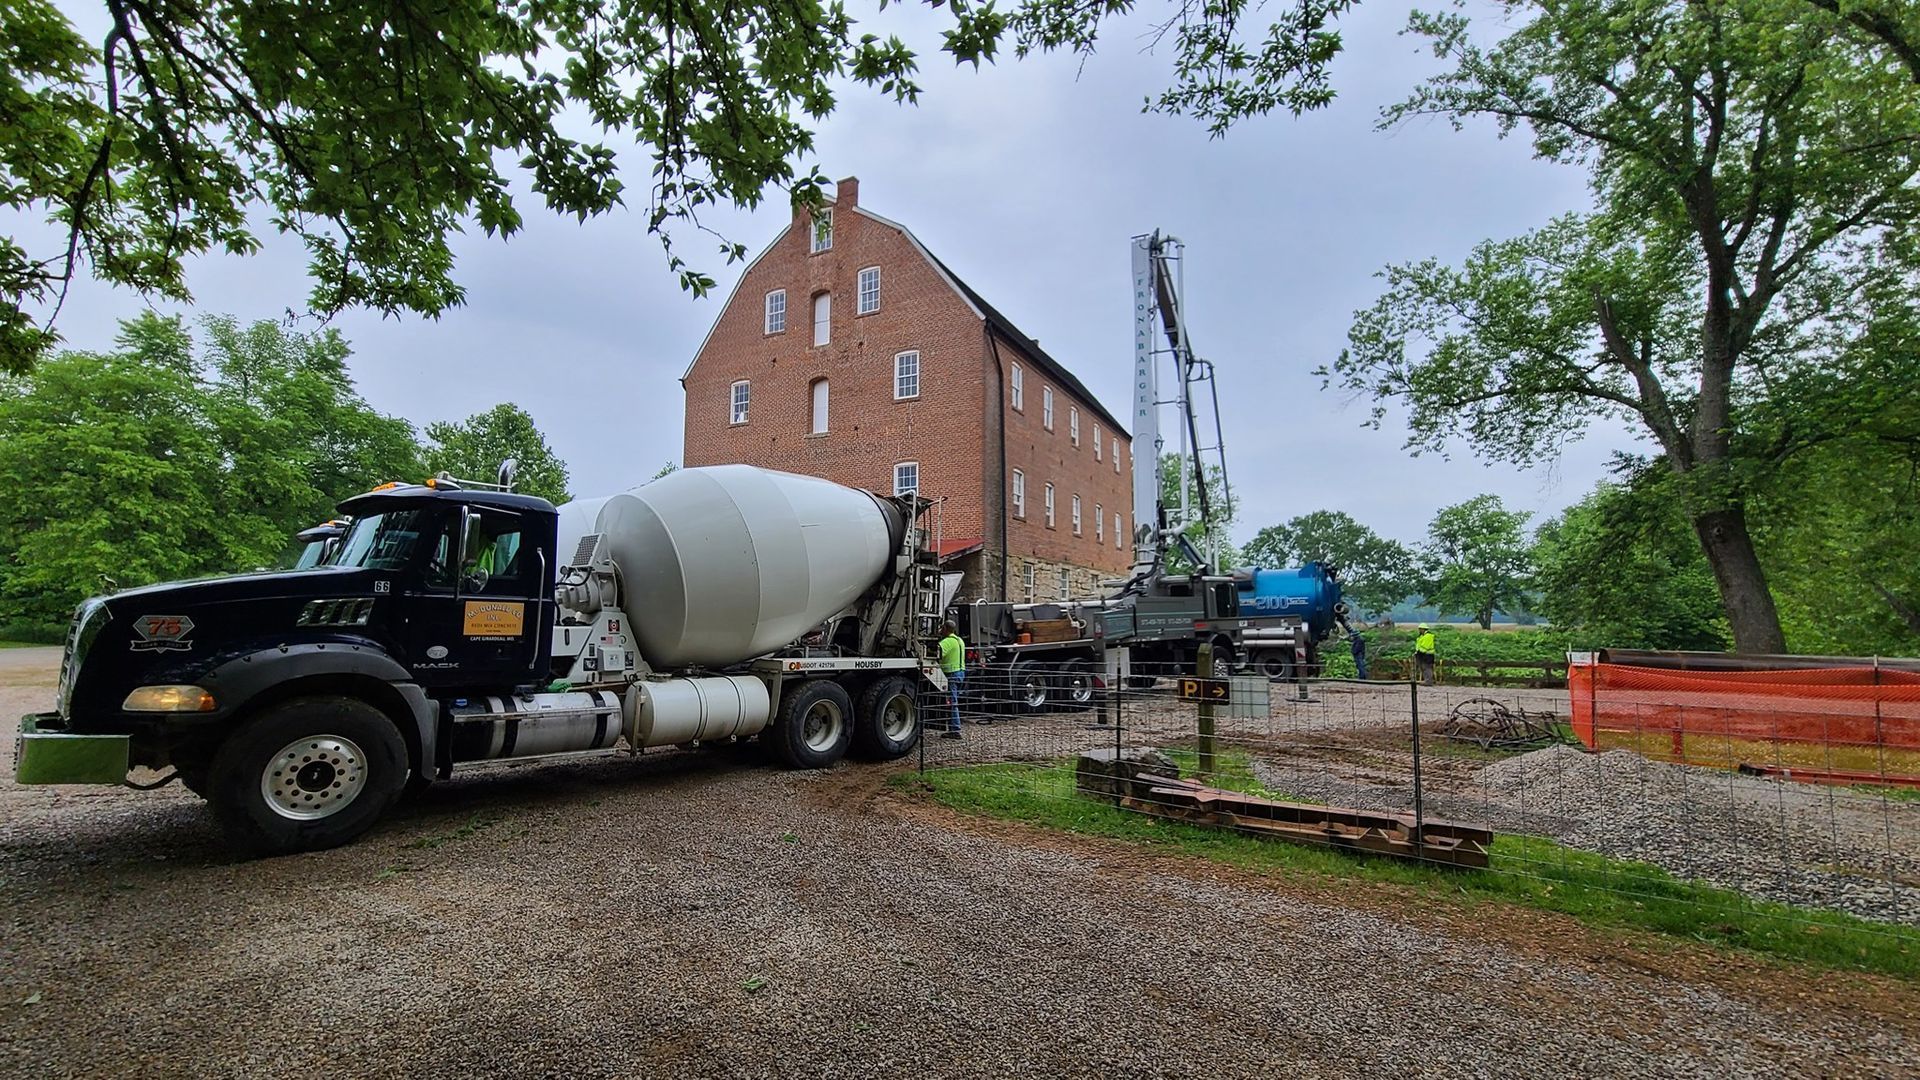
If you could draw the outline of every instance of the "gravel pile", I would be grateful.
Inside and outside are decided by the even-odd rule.
[[[1920,803],[1899,801],[1842,788],[1746,776],[1733,771],[1659,763],[1623,749],[1594,754],[1570,746],[1555,746],[1488,764],[1477,775],[1486,802],[1507,825],[1551,836],[1570,845],[1615,857],[1652,862],[1678,875],[1791,904],[1828,907],[1875,919],[1920,924]],[[1473,793],[1458,793],[1453,801],[1472,806]]]

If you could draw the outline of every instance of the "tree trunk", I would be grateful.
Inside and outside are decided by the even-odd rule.
[[[1778,654],[1787,651],[1776,608],[1749,533],[1743,509],[1736,507],[1703,513],[1693,518],[1693,525],[1714,572],[1724,608],[1732,630],[1736,653]]]

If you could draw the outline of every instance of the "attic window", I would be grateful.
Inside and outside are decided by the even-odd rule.
[[[822,208],[814,213],[811,250],[812,253],[821,253],[831,249],[833,241],[833,208]]]

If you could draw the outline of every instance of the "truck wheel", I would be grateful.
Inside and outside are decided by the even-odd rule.
[[[856,712],[853,748],[859,756],[877,760],[895,760],[909,753],[921,737],[918,697],[914,683],[905,678],[891,677],[876,680],[861,693]]]
[[[1292,677],[1292,667],[1282,652],[1268,651],[1258,654],[1257,665],[1259,672],[1271,681],[1285,681]]]
[[[275,855],[334,847],[354,839],[369,829],[401,793],[409,772],[407,753],[401,733],[384,714],[361,700],[343,697],[297,698],[271,706],[233,734],[215,754],[210,771],[208,799],[233,845],[254,854]]]
[[[1087,661],[1074,661],[1062,666],[1057,682],[1063,709],[1074,711],[1085,711],[1093,706],[1097,694],[1096,681]]]
[[[854,724],[851,698],[842,687],[829,679],[813,679],[802,684],[783,696],[779,716],[769,732],[773,751],[780,760],[794,768],[824,768],[844,757],[851,743]]]
[[[1012,674],[1012,704],[1016,712],[1028,714],[1040,714],[1049,711],[1054,693],[1051,677],[1033,665],[1019,665]]]

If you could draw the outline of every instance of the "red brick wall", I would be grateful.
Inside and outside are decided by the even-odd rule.
[[[845,184],[835,209],[833,247],[825,253],[810,253],[811,225],[802,215],[748,271],[686,377],[685,465],[692,466],[740,462],[812,475],[883,493],[892,491],[894,463],[918,460],[922,494],[947,497],[942,525],[946,538],[982,537],[982,323],[901,232],[853,211]],[[894,358],[903,350],[920,351],[920,396],[894,400]],[[881,267],[880,311],[856,316],[858,270]],[[810,436],[811,384],[821,377],[829,379],[829,434]],[[764,294],[778,287],[787,289],[787,328],[783,334],[764,334]],[[832,294],[830,343],[813,347],[812,296],[824,289]],[[752,382],[748,423],[730,425],[730,387],[741,378]]]
[[[947,497],[940,523],[946,539],[980,538],[990,550],[966,594],[998,596],[1001,584],[998,515],[1010,496],[998,473],[999,446],[989,444],[993,413],[1007,397],[981,319],[900,230],[856,212],[858,182],[842,181],[834,209],[833,246],[827,253],[811,253],[812,222],[798,212],[787,231],[748,269],[683,381],[686,393],[684,464],[694,466],[739,462],[812,475],[871,490],[891,492],[895,462],[918,461],[922,494]],[[1008,521],[1009,555],[1019,564],[1040,559],[1051,598],[1060,564],[1075,568],[1076,593],[1086,595],[1100,577],[1122,573],[1130,563],[1130,547],[1114,547],[1112,515],[1127,512],[1131,474],[1113,472],[1108,446],[1096,463],[1090,438],[1095,411],[1053,383],[1016,346],[999,341],[1000,361],[1025,368],[1025,410],[1000,410],[1006,426],[1008,467],[1024,469],[1028,485],[1028,518]],[[908,348],[921,352],[919,398],[894,400],[894,357]],[[881,309],[857,316],[857,274],[869,265],[881,267]],[[812,382],[824,376],[830,385],[829,430],[824,436],[809,435]],[[813,347],[812,296],[824,290],[832,293],[831,340],[825,347]],[[787,328],[782,334],[764,334],[764,294],[778,287],[787,291]],[[748,422],[730,424],[731,384],[744,378],[752,384]],[[1057,398],[1053,432],[1041,429],[1041,387],[1052,385]],[[1056,484],[1056,528],[1044,528],[1042,498],[1047,481]],[[1083,502],[1082,536],[1071,532],[1071,496],[1078,492]],[[1081,445],[1070,443],[1069,409],[1081,411]],[[1010,598],[1023,599],[1023,576],[1008,574]],[[1107,517],[1097,542],[1092,514],[1096,501]],[[1115,433],[1102,422],[1102,436],[1111,443]]]
[[[1009,554],[1015,557],[1031,556],[1045,564],[1068,564],[1092,568],[1108,575],[1120,574],[1131,566],[1131,553],[1124,538],[1116,548],[1111,524],[1114,513],[1128,516],[1131,496],[1130,459],[1123,458],[1118,474],[1113,469],[1112,444],[1117,434],[1084,402],[1054,382],[1015,345],[1002,339],[999,347],[1008,372],[1004,393],[1008,467],[1026,473],[1026,515],[1009,521]],[[1023,408],[1014,409],[1011,389],[1012,367],[1017,363],[1023,370]],[[1055,487],[1055,522],[1050,529],[1045,520],[1045,484]],[[1044,401],[1048,388],[1054,392],[1054,424],[1050,432],[1044,425]],[[1073,534],[1071,501],[1076,494],[1082,499],[1081,535]],[[1097,461],[1092,446],[1092,429],[1097,423],[1105,444]],[[1072,442],[1072,410],[1079,411],[1080,444]],[[1105,520],[1097,530],[1093,518],[1096,503]],[[1051,598],[1057,585],[1040,590]],[[1123,456],[1129,446],[1124,438],[1120,443]]]

